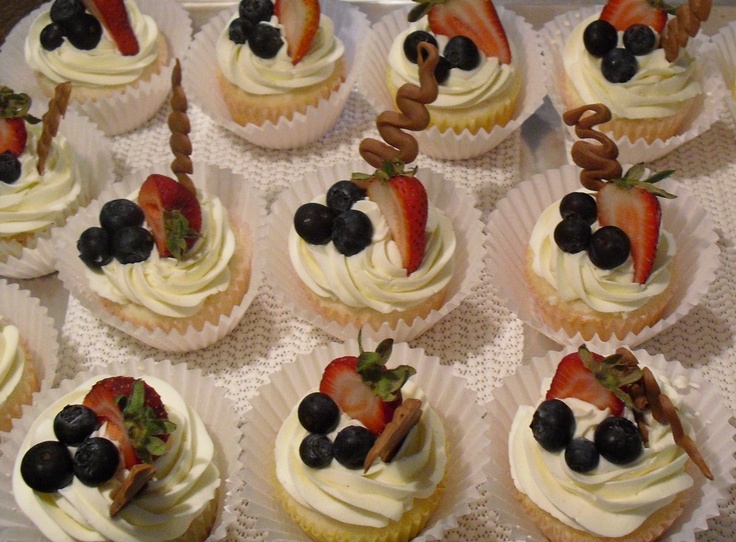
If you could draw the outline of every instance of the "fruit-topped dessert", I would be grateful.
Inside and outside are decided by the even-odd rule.
[[[277,497],[294,521],[314,540],[404,541],[415,537],[424,527],[437,505],[442,492],[447,460],[445,434],[441,419],[433,409],[423,391],[410,381],[416,369],[407,365],[387,367],[394,341],[388,338],[377,345],[375,352],[360,350],[359,355],[342,356],[330,361],[324,369],[318,388],[306,394],[292,410],[279,430],[275,444]]]
[[[582,347],[560,359],[551,381],[547,380],[538,404],[519,406],[510,429],[508,452],[512,478],[525,511],[549,540],[608,540],[649,541],[659,539],[690,504],[694,476],[714,478],[693,438],[693,412],[683,399],[692,389],[682,377],[673,382],[664,374],[655,375],[649,367],[641,365],[632,352],[622,347],[606,357]]]
[[[52,402],[33,422],[23,440],[12,473],[13,494],[18,507],[49,540],[56,541],[107,540],[113,541],[154,540],[198,541],[206,539],[215,521],[220,473],[213,461],[214,447],[209,434],[198,414],[171,385],[156,377],[145,375],[139,378],[124,376],[92,377]]]
[[[641,164],[633,166],[624,173],[618,161],[616,145],[604,134],[595,130],[593,126],[607,121],[611,114],[601,103],[570,110],[564,116],[565,123],[575,127],[579,140],[572,148],[572,160],[581,168],[580,177],[584,189],[570,193],[547,208],[538,219],[530,236],[526,270],[527,280],[541,320],[555,330],[563,329],[571,338],[579,333],[585,341],[597,336],[604,341],[617,337],[622,340],[630,333],[636,334],[660,319],[671,297],[676,249],[674,237],[661,227],[662,209],[660,202],[676,197],[655,184],[672,174],[670,170],[652,174]],[[595,144],[581,139],[594,138]]]

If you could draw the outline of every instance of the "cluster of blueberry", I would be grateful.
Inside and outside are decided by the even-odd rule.
[[[242,0],[239,5],[239,16],[230,23],[228,30],[228,36],[231,41],[237,44],[244,44],[248,42],[251,50],[257,57],[266,59],[272,58],[277,54],[283,43],[280,30],[276,27],[265,23],[270,20],[274,12],[274,5],[271,0]]]
[[[422,30],[416,30],[407,35],[403,44],[403,51],[409,61],[416,64],[418,59],[417,47],[419,43],[426,42],[431,44],[437,48],[440,55],[439,61],[435,69],[435,77],[438,84],[444,83],[447,79],[452,68],[468,71],[475,69],[480,63],[481,57],[477,46],[472,39],[461,35],[450,38],[443,51],[439,51],[438,43],[434,35]]]
[[[51,23],[44,27],[40,35],[40,41],[43,48],[50,51],[57,49],[67,39],[76,48],[82,50],[90,50],[96,47],[102,37],[102,27],[99,21],[85,10],[84,6],[80,0],[55,0],[50,10]]]
[[[599,19],[590,23],[584,30],[583,39],[587,51],[592,55],[601,59],[601,70],[604,77],[612,83],[622,83],[630,80],[638,72],[638,62],[636,57],[648,54],[654,50],[657,45],[658,38],[653,29],[646,25],[637,23],[630,26],[623,33],[623,47],[618,47],[619,36],[615,27],[606,20]]]

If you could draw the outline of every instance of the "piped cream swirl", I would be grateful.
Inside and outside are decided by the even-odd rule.
[[[22,375],[26,358],[24,351],[21,345],[19,331],[16,326],[9,324],[3,325],[0,322],[0,404],[4,403],[20,382]]]

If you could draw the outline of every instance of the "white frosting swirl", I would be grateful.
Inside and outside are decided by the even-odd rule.
[[[252,53],[248,44],[237,44],[231,41],[228,36],[229,21],[216,42],[216,52],[218,65],[226,79],[248,93],[259,95],[281,94],[318,84],[330,77],[334,71],[337,63],[344,55],[344,44],[335,36],[332,20],[321,14],[318,30],[307,54],[295,66],[287,53],[288,45],[284,36],[283,27],[274,15],[271,19],[270,24],[280,29],[283,40],[283,45],[272,59],[263,59]]]
[[[162,380],[148,376],[140,377],[160,394],[170,419],[178,426],[169,438],[169,451],[154,461],[157,471],[155,477],[142,492],[112,519],[109,514],[112,492],[126,473],[122,468],[114,478],[98,487],[87,487],[75,478],[71,484],[52,494],[37,493],[25,484],[20,474],[20,463],[25,452],[34,444],[48,440],[56,440],[53,430],[53,419],[66,404],[80,404],[93,384],[105,377],[99,376],[87,381],[49,406],[32,425],[21,446],[13,470],[13,492],[17,505],[36,525],[46,537],[55,542],[96,541],[132,542],[169,540],[181,536],[215,496],[220,483],[220,473],[213,462],[214,452],[213,443],[201,419],[174,388]],[[105,425],[98,432],[104,437]]]
[[[66,81],[71,81],[74,85],[95,88],[128,85],[138,80],[146,70],[156,62],[158,54],[156,42],[159,35],[158,27],[152,17],[142,14],[134,0],[125,0],[125,4],[133,30],[137,38],[140,49],[138,55],[126,56],[121,54],[104,26],[102,36],[98,45],[93,50],[81,50],[74,47],[66,38],[61,46],[51,52],[40,46],[40,34],[44,27],[51,23],[50,10],[43,11],[31,25],[25,44],[25,57],[29,66],[57,84]]]
[[[59,222],[74,203],[79,198],[82,186],[80,177],[74,162],[73,153],[66,138],[59,133],[53,138],[43,175],[39,175],[37,170],[38,158],[36,151],[37,143],[42,131],[42,124],[32,125],[26,123],[28,138],[26,148],[19,158],[21,165],[21,177],[13,183],[0,183],[0,236],[10,236],[27,232],[36,232]]]
[[[633,281],[633,261],[630,255],[625,263],[611,270],[601,269],[592,264],[586,250],[573,254],[562,251],[554,241],[554,229],[562,219],[559,210],[559,200],[548,207],[539,218],[532,232],[529,245],[533,257],[532,266],[534,273],[543,278],[556,290],[563,301],[581,300],[594,310],[605,313],[620,312],[629,312],[637,309],[666,289],[671,279],[670,265],[676,252],[675,237],[661,229],[653,271],[644,285]],[[597,221],[593,226],[593,232],[598,228]]]
[[[430,204],[426,229],[426,244],[424,258],[419,268],[407,276],[399,250],[389,231],[388,226],[377,204],[366,198],[355,203],[352,208],[364,212],[369,218],[373,226],[373,237],[370,245],[357,254],[347,257],[338,252],[332,242],[322,245],[309,244],[298,235],[293,225],[289,233],[289,254],[295,270],[307,287],[320,297],[335,298],[349,307],[367,307],[385,314],[397,310],[404,310],[419,304],[444,288],[449,282],[453,273],[456,242],[451,222],[435,207]],[[326,195],[321,195],[312,201],[326,205]]]
[[[349,469],[334,460],[324,469],[314,469],[305,465],[299,457],[299,445],[308,432],[300,425],[296,405],[279,430],[275,444],[276,470],[277,478],[289,495],[302,505],[343,523],[369,527],[383,527],[391,521],[397,521],[410,508],[415,499],[429,497],[443,478],[447,461],[444,429],[438,415],[429,407],[424,392],[410,381],[402,388],[403,397],[414,397],[423,401],[423,412],[419,422],[410,432],[392,461],[386,464],[378,458],[365,475],[362,469]],[[341,413],[341,421],[336,430],[328,436],[332,439],[344,426],[361,424]]]
[[[19,329],[16,326],[8,324],[3,326],[0,323],[0,404],[4,403],[20,382],[26,360],[23,348],[20,343]]]
[[[97,270],[86,268],[89,287],[99,295],[120,304],[135,303],[163,316],[183,318],[193,315],[201,309],[207,297],[227,289],[231,276],[228,265],[235,251],[235,236],[229,221],[227,210],[218,198],[199,192],[198,197],[202,211],[201,237],[180,261],[172,257],[161,258],[155,248],[146,261],[130,264],[122,264],[115,260]]]
[[[658,48],[645,55],[637,56],[638,70],[632,79],[623,83],[612,83],[605,79],[601,70],[601,58],[597,58],[586,51],[583,41],[583,33],[588,24],[599,17],[595,15],[584,21],[575,28],[566,42],[563,54],[564,65],[567,76],[584,103],[603,103],[610,109],[613,116],[632,119],[659,118],[673,115],[679,112],[685,102],[701,94],[702,88],[696,77],[696,61],[684,48],[676,61],[671,63],[665,59],[664,49]],[[619,43],[622,43],[623,32],[619,32]]]
[[[488,57],[479,49],[480,64],[472,70],[451,69],[449,77],[440,85],[437,99],[427,107],[441,109],[461,109],[471,107],[479,103],[505,96],[515,87],[518,74],[516,55],[512,44],[510,43],[512,50],[512,60],[510,64],[501,64],[496,57]],[[417,65],[409,61],[403,50],[403,44],[406,36],[415,31],[420,30],[432,33],[426,16],[411,24],[409,28],[399,34],[394,40],[388,53],[389,76],[394,86],[399,89],[405,83],[419,85]],[[448,41],[447,36],[435,35],[441,55]]]

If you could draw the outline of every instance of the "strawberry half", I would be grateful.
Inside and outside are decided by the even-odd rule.
[[[0,118],[0,154],[8,151],[16,157],[20,156],[26,147],[27,139],[27,129],[23,118]]]
[[[600,19],[607,21],[613,25],[619,31],[624,31],[630,26],[634,24],[644,24],[649,26],[654,29],[657,33],[661,33],[666,25],[668,16],[667,12],[662,9],[663,3],[659,0],[609,0],[601,12]]]
[[[320,12],[319,0],[275,0],[274,9],[275,14],[284,28],[284,36],[288,45],[287,53],[292,60],[292,64],[296,65],[308,52],[319,28]]]
[[[125,56],[133,56],[139,53],[139,44],[130,22],[129,16],[123,0],[81,0],[86,8],[102,25],[109,33],[121,54]]]
[[[199,237],[202,225],[201,207],[195,195],[175,180],[164,175],[152,174],[146,180],[139,191],[138,202],[144,213],[146,221],[152,232],[160,256],[180,259],[187,250],[192,247]]]

